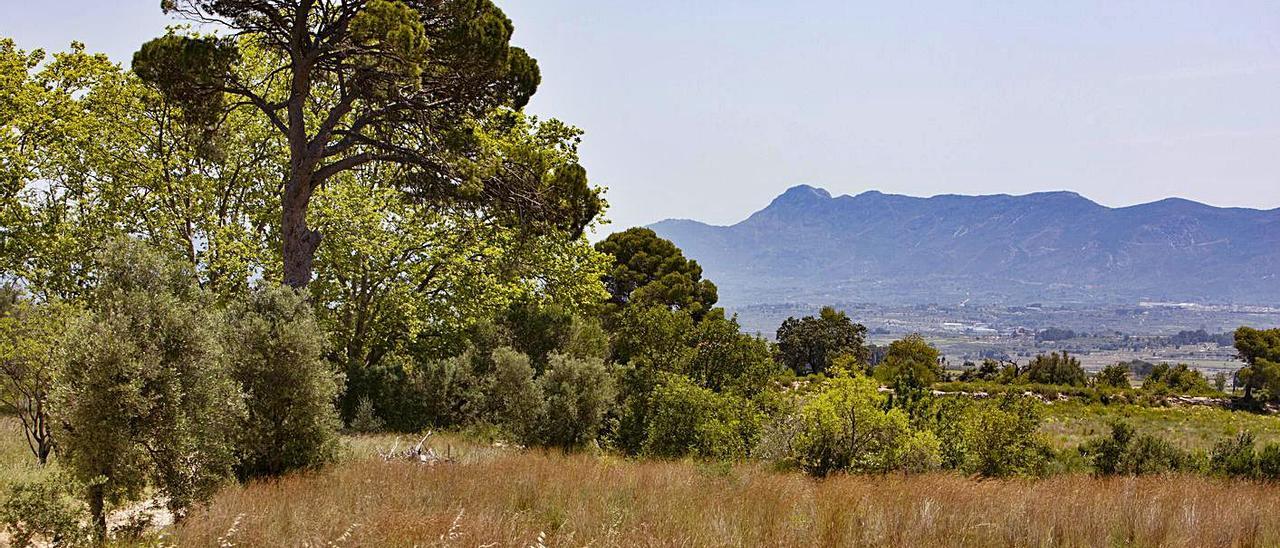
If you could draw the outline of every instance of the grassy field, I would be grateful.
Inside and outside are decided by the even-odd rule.
[[[432,438],[435,450],[455,456],[455,463],[429,466],[406,462],[383,462],[376,450],[390,447],[393,436],[348,437],[345,461],[320,471],[225,488],[208,507],[194,512],[185,522],[157,533],[156,543],[188,546],[896,546],[1280,546],[1280,487],[1189,475],[1102,479],[1078,473],[1037,480],[980,480],[944,473],[909,476],[839,476],[820,481],[758,463],[728,464],[633,461],[606,455],[573,454],[494,447],[449,435]],[[1107,422],[1117,417],[1190,448],[1202,449],[1240,429],[1250,429],[1264,441],[1280,440],[1280,418],[1205,408],[1152,408],[1056,403],[1047,407],[1043,430],[1062,448],[1107,431]],[[15,420],[0,420],[0,491],[12,482],[39,473],[26,450]]]
[[[1259,414],[1196,406],[1164,407],[1147,407],[1135,405],[1090,405],[1078,402],[1058,402],[1045,406],[1045,414],[1041,429],[1055,447],[1059,449],[1073,447],[1090,438],[1110,433],[1110,421],[1122,419],[1139,431],[1161,437],[1189,450],[1208,450],[1218,441],[1232,436],[1241,431],[1252,431],[1260,445],[1280,441],[1280,416]]]
[[[723,466],[676,462],[633,462],[606,457],[508,450],[471,450],[457,464],[432,467],[366,458],[353,460],[321,472],[225,489],[212,504],[167,534],[167,540],[185,546],[428,546],[1109,546],[1270,546],[1280,544],[1280,489],[1258,484],[1222,481],[1189,476],[1112,479],[1073,475],[1043,480],[980,481],[948,474],[913,476],[841,476],[819,481],[753,464]]]

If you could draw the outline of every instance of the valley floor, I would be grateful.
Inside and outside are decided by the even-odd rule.
[[[633,462],[618,458],[472,446],[454,447],[458,463],[428,466],[407,462],[383,462],[372,449],[388,440],[365,438],[353,447],[364,455],[319,472],[225,489],[209,507],[163,535],[181,546],[411,546],[1116,546],[1280,546],[1280,487],[1191,476],[1101,479],[1085,475],[1065,475],[1042,480],[978,480],[946,474],[911,476],[841,476],[818,481],[793,472],[775,472],[760,464],[716,465],[681,462]]]

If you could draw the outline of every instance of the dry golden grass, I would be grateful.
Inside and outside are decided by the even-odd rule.
[[[1065,476],[1044,480],[981,481],[943,474],[908,477],[852,476],[815,481],[796,473],[773,472],[759,465],[724,467],[676,462],[630,462],[613,457],[473,449],[464,451],[461,464],[431,467],[370,459],[353,460],[316,473],[225,489],[214,502],[165,536],[182,546],[329,546],[590,546],[1280,546],[1280,488],[1187,476],[1117,479]]]

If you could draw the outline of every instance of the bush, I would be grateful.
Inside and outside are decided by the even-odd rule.
[[[1165,440],[1149,435],[1137,435],[1130,426],[1122,422],[1112,424],[1112,431],[1109,437],[1093,441],[1081,448],[1082,452],[1092,457],[1093,464],[1097,473],[1103,475],[1139,475],[1191,470],[1196,463],[1192,455],[1174,446]]]
[[[960,429],[960,440],[963,445],[964,458],[962,468],[967,472],[989,477],[1036,474],[1045,462],[1047,445],[1039,439],[1037,432],[1040,419],[1039,402],[1033,399],[1008,394],[996,400],[984,402],[974,406],[964,415]]]
[[[1258,474],[1260,478],[1270,481],[1276,481],[1280,480],[1280,444],[1273,443],[1269,443],[1258,453],[1257,460]]]
[[[1047,355],[1038,355],[1026,367],[1025,376],[1027,381],[1033,383],[1079,386],[1084,386],[1087,382],[1087,377],[1078,360],[1065,352],[1061,353],[1055,352]]]
[[[1119,388],[1126,389],[1131,387],[1129,376],[1129,368],[1126,364],[1120,363],[1107,366],[1094,376],[1095,386],[1102,387]]]
[[[737,320],[709,315],[695,328],[691,343],[695,349],[686,374],[701,386],[717,392],[730,391],[748,397],[755,395],[766,387],[771,377],[782,368],[777,365],[772,356],[767,342],[761,338],[741,333]]]
[[[1199,372],[1191,369],[1187,364],[1179,364],[1171,366],[1165,362],[1154,366],[1150,374],[1143,382],[1143,389],[1158,393],[1199,394],[1212,393],[1213,389],[1206,378]]]
[[[494,381],[487,395],[487,409],[492,422],[517,439],[525,443],[536,440],[539,423],[544,411],[543,396],[541,390],[534,380],[534,371],[529,357],[510,348],[503,347],[494,351],[492,358],[494,365]]]
[[[367,396],[361,396],[357,402],[355,413],[348,426],[351,431],[362,433],[374,433],[383,431],[385,427],[385,422],[378,416],[372,400]]]
[[[1244,478],[1252,478],[1257,476],[1258,464],[1254,450],[1254,435],[1249,432],[1243,432],[1232,438],[1220,441],[1213,448],[1210,453],[1209,467],[1212,473],[1229,477]]]
[[[36,481],[13,485],[0,508],[0,519],[9,535],[10,545],[17,547],[50,545],[57,546],[76,546],[89,543],[90,535],[81,523],[87,514],[84,505],[73,498],[68,479],[53,475]]]
[[[930,386],[943,378],[943,371],[939,361],[940,354],[938,350],[927,343],[920,334],[912,334],[900,340],[894,341],[890,344],[883,362],[874,368],[875,377],[885,383],[903,387],[921,388]]]
[[[614,397],[613,380],[601,360],[573,358],[553,353],[549,358],[547,371],[538,380],[538,384],[545,398],[545,405],[540,426],[538,440],[546,445],[570,449],[581,446],[594,440],[602,425],[602,421]]]
[[[677,375],[666,375],[664,382],[654,391],[644,453],[654,456],[676,458],[688,456],[716,459],[735,459],[745,457],[760,434],[760,416],[750,401],[732,394],[719,394],[696,385],[687,378]]]
[[[242,396],[223,355],[218,326],[222,323],[208,295],[196,285],[193,273],[180,262],[165,259],[138,242],[125,242],[111,246],[100,258],[100,278],[91,295],[92,315],[69,326],[71,346],[54,399],[60,464],[83,486],[97,538],[105,538],[107,506],[137,499],[148,486],[167,498],[170,510],[179,517],[191,504],[208,499],[232,474],[236,461],[236,440],[245,418]]]
[[[340,391],[340,377],[322,357],[324,334],[305,298],[287,285],[266,284],[231,307],[228,332],[232,374],[240,385],[246,399],[247,416],[238,441],[240,456],[236,474],[241,478],[276,476],[297,469],[313,468],[335,459],[339,448],[338,431],[341,424],[334,403]]]
[[[802,469],[815,476],[824,476],[837,471],[866,472],[882,472],[897,468],[902,450],[911,435],[906,414],[900,409],[885,409],[886,397],[880,394],[878,382],[862,376],[839,376],[825,382],[816,396],[801,407],[799,413],[800,429],[793,445],[796,460]]]

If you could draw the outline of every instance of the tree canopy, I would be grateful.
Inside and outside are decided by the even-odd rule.
[[[828,369],[835,358],[841,355],[851,355],[864,365],[867,359],[867,351],[864,346],[866,327],[853,321],[843,312],[828,306],[822,308],[817,316],[808,316],[798,319],[790,317],[783,322],[777,331],[776,337],[779,357],[783,364],[799,374],[820,373]]]
[[[297,288],[309,284],[322,233],[310,224],[311,198],[330,181],[370,168],[393,165],[397,172],[382,174],[410,200],[433,203],[465,203],[484,207],[505,221],[579,235],[603,208],[597,190],[588,185],[585,172],[576,162],[547,163],[525,154],[495,155],[485,153],[491,142],[483,127],[494,113],[521,109],[541,82],[537,63],[522,49],[509,44],[514,24],[490,0],[343,0],[329,3],[304,0],[165,0],[163,10],[195,22],[216,24],[233,32],[226,37],[171,33],[144,44],[134,57],[134,71],[198,123],[215,124],[230,112],[248,108],[281,140],[283,185],[277,192],[282,281]]]
[[[604,240],[596,244],[596,249],[612,258],[613,263],[603,278],[606,289],[610,295],[609,303],[614,309],[635,305],[658,305],[687,312],[697,321],[710,311],[718,299],[716,286],[710,281],[702,278],[702,270],[696,261],[685,258],[682,251],[670,241],[659,237],[649,228],[632,228],[611,234]]]

